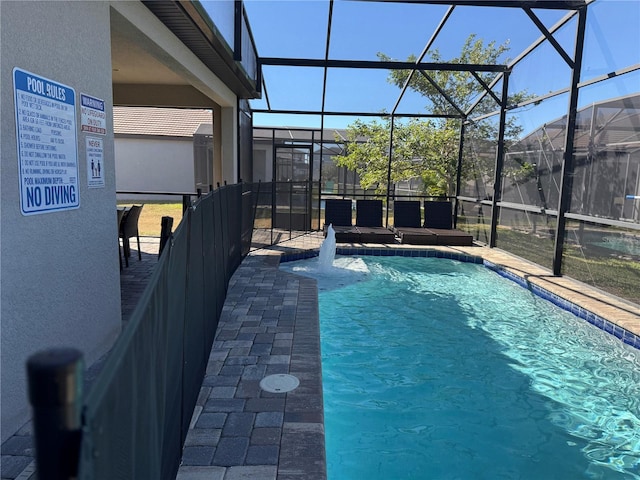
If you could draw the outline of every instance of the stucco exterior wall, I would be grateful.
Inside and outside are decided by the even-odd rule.
[[[115,149],[116,188],[118,192],[128,191],[162,192],[175,193],[195,193],[194,158],[193,138],[177,139],[165,139],[157,138],[115,138]],[[178,197],[136,196],[138,195],[121,194],[118,199],[155,200],[165,199],[178,202],[183,200]]]
[[[271,142],[258,142],[254,141],[253,151],[254,169],[254,181],[270,182],[273,181],[273,147]]]
[[[86,364],[90,365],[111,347],[121,328],[119,272],[115,202],[115,177],[113,141],[109,6],[108,2],[1,2],[1,128],[0,193],[1,237],[0,283],[2,442],[30,418],[30,409],[27,398],[25,363],[31,353],[50,347],[71,346],[84,352]],[[72,87],[76,93],[76,105],[79,209],[25,216],[21,214],[12,70],[14,66]],[[85,143],[86,134],[80,132],[80,92],[105,100],[108,133],[104,138],[105,187],[88,189]]]

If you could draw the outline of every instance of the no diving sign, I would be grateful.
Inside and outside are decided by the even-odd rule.
[[[21,211],[23,215],[28,215],[79,208],[79,200],[76,125],[76,96],[74,88],[14,67],[13,74],[15,102],[17,143],[19,167]]]

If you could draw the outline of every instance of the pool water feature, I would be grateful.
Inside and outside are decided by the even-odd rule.
[[[318,271],[326,271],[332,269],[336,251],[336,243],[335,232],[331,223],[327,230],[326,236],[320,248],[318,260]]]
[[[446,259],[390,257],[337,257],[334,272],[318,276],[319,288],[327,462],[329,480],[414,478],[419,479],[640,479],[640,352],[483,267]],[[316,276],[305,261],[282,264],[285,269]]]

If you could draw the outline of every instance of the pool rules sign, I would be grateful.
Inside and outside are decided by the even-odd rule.
[[[76,96],[73,88],[14,67],[13,73],[15,100],[17,145],[19,166],[21,211],[23,215],[30,215],[79,208],[78,169],[76,126]]]

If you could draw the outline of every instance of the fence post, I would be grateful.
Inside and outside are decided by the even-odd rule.
[[[69,348],[59,348],[38,352],[28,358],[27,366],[29,398],[33,413],[32,417],[36,451],[36,465],[39,480],[69,480],[77,478],[78,473],[81,432],[82,395],[84,363],[81,351]]]
[[[186,194],[182,196],[183,198],[183,216],[189,207],[190,207],[191,203],[190,195],[186,195]]]
[[[158,258],[160,258],[162,252],[167,242],[171,235],[173,223],[173,218],[169,216],[163,216],[161,219],[161,225],[160,240],[159,247]]]

